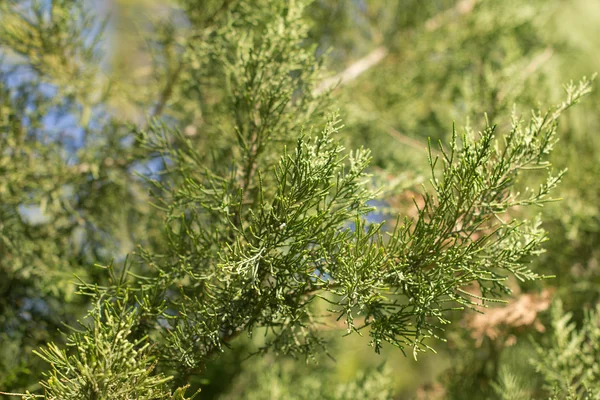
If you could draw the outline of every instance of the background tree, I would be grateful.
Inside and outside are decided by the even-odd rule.
[[[521,360],[537,348],[521,338],[550,324],[539,314],[551,300],[541,288],[556,286],[579,322],[582,308],[595,303],[595,183],[578,184],[585,173],[567,175],[561,194],[577,193],[572,200],[543,208],[542,218],[551,231],[547,255],[539,257],[545,237],[531,205],[543,205],[562,176],[559,169],[545,177],[549,157],[561,167],[572,166],[574,154],[593,165],[595,147],[585,133],[596,126],[593,100],[562,123],[562,144],[551,157],[559,114],[590,90],[587,81],[568,87],[565,102],[555,84],[590,72],[585,66],[591,58],[581,57],[581,71],[564,64],[583,46],[596,46],[575,35],[587,26],[570,27],[565,9],[598,12],[589,2],[566,2],[459,1],[403,2],[319,1],[204,1],[116,2],[107,19],[89,3],[60,1],[6,2],[2,6],[2,173],[1,271],[9,278],[3,287],[1,388],[12,391],[35,391],[48,398],[184,398],[202,387],[201,397],[302,398],[320,393],[330,398],[455,397],[511,396],[522,399],[555,391],[556,397],[594,392],[593,379],[573,371],[576,363],[554,364],[538,373]],[[345,348],[363,340],[357,334],[338,342],[339,332],[363,334],[390,365],[339,375],[347,363],[331,364],[320,353],[346,358]],[[555,321],[548,358],[587,352],[587,340],[594,340],[590,316],[579,334]],[[416,355],[432,346],[442,351],[434,363],[452,358],[454,366],[436,377],[430,371],[414,382],[439,382],[418,388],[397,379],[399,368],[409,376],[428,366],[428,355],[417,364],[396,355],[387,343]],[[455,308],[479,308],[510,292],[517,295],[502,313],[493,308],[482,321]],[[546,110],[526,119],[511,111],[540,107]],[[285,354],[319,362],[306,367],[286,359]],[[470,327],[470,331],[447,329],[449,322]],[[561,279],[530,281],[555,272]],[[263,356],[240,362],[254,351]],[[532,376],[525,383],[513,376]]]

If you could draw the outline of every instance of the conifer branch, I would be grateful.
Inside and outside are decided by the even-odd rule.
[[[544,112],[535,112],[525,121],[515,113],[509,123],[496,126],[486,122],[482,132],[452,129],[450,141],[435,146],[410,138],[391,127],[386,131],[394,140],[426,152],[431,174],[412,215],[397,216],[394,223],[372,223],[375,199],[368,149],[348,150],[338,132],[343,128],[330,100],[331,88],[351,82],[380,64],[389,51],[381,46],[331,79],[321,80],[322,66],[308,42],[309,32],[303,1],[254,0],[212,0],[205,10],[195,0],[181,3],[181,10],[197,32],[191,35],[179,63],[171,58],[156,99],[141,102],[154,120],[137,132],[138,147],[120,143],[132,130],[122,121],[96,119],[88,126],[91,134],[111,144],[81,150],[77,167],[64,160],[64,149],[26,138],[29,129],[45,133],[46,97],[31,85],[36,100],[0,85],[0,143],[6,150],[0,156],[9,184],[0,181],[0,210],[1,268],[10,278],[10,296],[25,282],[37,296],[40,288],[59,291],[45,275],[45,267],[73,263],[67,273],[85,271],[89,259],[105,266],[100,273],[82,277],[79,292],[90,307],[82,325],[62,338],[44,337],[40,342],[48,344],[35,353],[50,366],[40,383],[45,395],[24,394],[26,399],[115,399],[184,400],[189,378],[199,376],[211,360],[241,335],[265,331],[265,338],[257,353],[273,352],[309,358],[328,349],[323,332],[343,326],[349,334],[367,332],[377,353],[388,343],[415,356],[431,349],[457,310],[479,309],[512,291],[507,279],[532,280],[543,276],[528,263],[540,253],[545,237],[538,219],[528,220],[524,208],[552,202],[551,192],[559,183],[563,173],[551,174],[548,158],[555,144],[559,115],[590,91],[590,81],[567,85],[566,101]],[[149,192],[156,210],[127,198],[132,183],[130,171],[146,164],[127,164],[137,156],[164,162],[165,169],[138,184]],[[460,0],[456,6],[425,22],[418,21],[420,32],[440,29],[456,16],[472,13],[479,1]],[[132,239],[141,244],[131,257],[113,265],[109,259],[129,251],[108,246],[120,243],[121,220],[131,220],[141,232]],[[51,215],[50,222],[34,226],[20,210],[20,204],[37,204]],[[512,65],[525,65],[520,77],[524,80],[552,56],[551,48],[530,60],[520,59]],[[519,191],[519,184],[531,170],[550,174],[539,185]],[[59,39],[69,39],[69,30],[60,29],[71,16],[67,12],[38,19],[44,23],[58,17]],[[171,125],[196,124],[201,119],[202,135],[182,133]],[[173,104],[168,124],[157,120]],[[101,228],[80,231],[82,225],[102,222]],[[504,94],[491,91],[481,96],[487,101]],[[348,398],[370,398],[353,390]],[[411,80],[423,84],[425,73]],[[20,390],[15,386],[0,395]]]

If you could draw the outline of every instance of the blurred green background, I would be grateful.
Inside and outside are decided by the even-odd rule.
[[[600,71],[600,1],[594,0],[314,0],[307,8],[306,19],[311,25],[309,41],[316,46],[333,78],[376,50],[386,55],[356,78],[342,82],[333,93],[346,127],[342,132],[349,148],[363,146],[372,149],[374,184],[385,187],[380,196],[388,214],[412,215],[411,199],[427,178],[426,142],[449,139],[453,123],[481,128],[487,118],[496,125],[507,126],[513,106],[520,114],[561,101],[562,84]],[[533,261],[535,271],[556,277],[527,284],[515,282],[511,303],[520,317],[517,305],[527,295],[527,311],[534,310],[531,319],[507,316],[492,322],[457,316],[444,341],[433,344],[438,353],[422,355],[417,361],[390,347],[377,356],[368,345],[368,337],[348,336],[332,321],[327,331],[333,343],[334,360],[323,353],[316,364],[270,356],[247,358],[262,337],[258,331],[253,342],[242,338],[232,344],[233,348],[211,364],[197,382],[202,388],[202,398],[303,398],[303,393],[316,393],[320,390],[342,390],[367,371],[381,370],[371,387],[386,387],[394,398],[487,398],[504,367],[522,378],[532,394],[539,395],[539,380],[526,360],[534,354],[529,338],[543,342],[548,322],[546,292],[561,300],[579,323],[585,310],[597,305],[600,286],[600,134],[600,91],[596,91],[561,120],[559,145],[552,156],[555,170],[569,168],[557,194],[563,200],[539,209],[549,237],[544,255]],[[115,120],[144,124],[148,115],[159,114],[167,122],[191,134],[205,117],[194,103],[193,74],[184,75],[195,60],[178,61],[181,47],[210,10],[217,10],[227,1],[191,0],[98,0],[85,3],[99,19],[107,18],[106,34],[94,66],[111,85],[76,85],[48,72],[43,83],[54,88],[53,96],[71,99],[67,110],[55,103],[50,114],[39,110],[37,125],[40,132],[67,132],[68,138],[59,143],[77,156],[78,165],[87,162],[107,184],[99,191],[92,181],[76,178],[73,190],[83,211],[79,217],[94,224],[74,223],[68,218],[39,233],[48,243],[65,229],[70,233],[69,246],[81,242],[63,276],[53,275],[44,305],[57,313],[52,317],[28,304],[27,312],[43,314],[48,321],[35,327],[38,337],[16,334],[9,325],[24,319],[23,310],[9,314],[10,305],[1,305],[0,383],[3,389],[35,388],[35,368],[40,367],[27,352],[54,335],[61,316],[82,314],[84,300],[73,299],[72,272],[102,281],[101,275],[86,267],[115,258],[119,261],[139,243],[153,243],[157,226],[145,204],[146,196],[128,182],[131,169],[119,168],[119,160],[136,158],[130,148],[122,144],[128,135],[117,128],[94,133],[96,123]],[[38,287],[18,272],[14,274],[33,286],[18,295],[4,286],[5,299],[31,299]],[[39,64],[59,63],[63,73],[71,61],[43,56]],[[55,254],[34,247],[27,262]],[[167,104],[154,103],[165,87],[172,87]],[[13,53],[3,52],[5,66],[19,63]],[[5,26],[20,29],[7,13],[2,16]],[[87,135],[96,139],[84,150],[78,143]],[[4,204],[21,204],[18,195],[3,198]],[[14,49],[16,45],[6,35],[0,43]],[[138,164],[138,171],[152,170],[151,164]],[[131,208],[121,207],[124,198],[131,200]],[[79,72],[81,77],[93,69],[88,65]],[[35,217],[37,208],[23,214]],[[104,214],[107,203],[113,212]],[[86,247],[85,242],[103,243]]]

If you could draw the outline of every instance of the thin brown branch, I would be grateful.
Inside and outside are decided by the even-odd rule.
[[[543,52],[534,57],[527,67],[523,70],[521,78],[525,79],[536,71],[548,61],[553,55],[554,51],[551,47],[547,47]]]
[[[419,140],[403,134],[392,127],[390,127],[384,131],[397,141],[408,146],[421,151],[427,148],[427,144]],[[437,150],[432,148],[431,152],[437,154]]]
[[[521,72],[518,83],[520,84],[523,82],[545,64],[553,56],[554,52],[553,47],[547,47],[544,51],[536,55],[531,61]],[[513,89],[511,88],[505,90],[500,90],[497,95],[498,101],[502,101],[508,92],[509,92]]]
[[[28,393],[18,393],[4,392],[0,391],[0,394],[3,395],[8,396],[23,397],[28,395],[31,396],[38,398],[42,398],[45,396],[41,395],[35,395]]]
[[[245,203],[249,200],[248,197],[249,190],[257,168],[257,159],[259,154],[258,147],[259,149],[258,137],[257,133],[252,135],[251,142],[251,146],[249,150],[248,162],[247,163],[243,180],[241,187],[243,194],[242,202]]]
[[[171,75],[169,77],[163,90],[160,95],[159,100],[152,113],[151,116],[153,118],[160,116],[173,92],[174,87],[179,79],[180,76],[183,69],[183,62],[179,61],[178,65]]]
[[[459,16],[465,15],[470,13],[474,8],[481,0],[461,0],[452,8],[440,13],[433,17],[429,19],[425,22],[425,30],[430,31],[428,32],[434,31],[440,28],[446,24],[451,20]]]
[[[366,56],[358,60],[352,64],[342,72],[321,82],[314,91],[315,96],[316,95],[320,94],[333,87],[337,86],[341,86],[355,79],[362,74],[381,62],[387,55],[389,50],[382,46],[374,50]]]

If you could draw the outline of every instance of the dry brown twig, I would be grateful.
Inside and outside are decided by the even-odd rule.
[[[341,86],[356,79],[359,76],[381,62],[388,54],[387,48],[380,46],[364,57],[351,64],[350,66],[340,73],[332,77],[326,79],[321,82],[314,91],[314,95],[318,95],[336,86]]]

